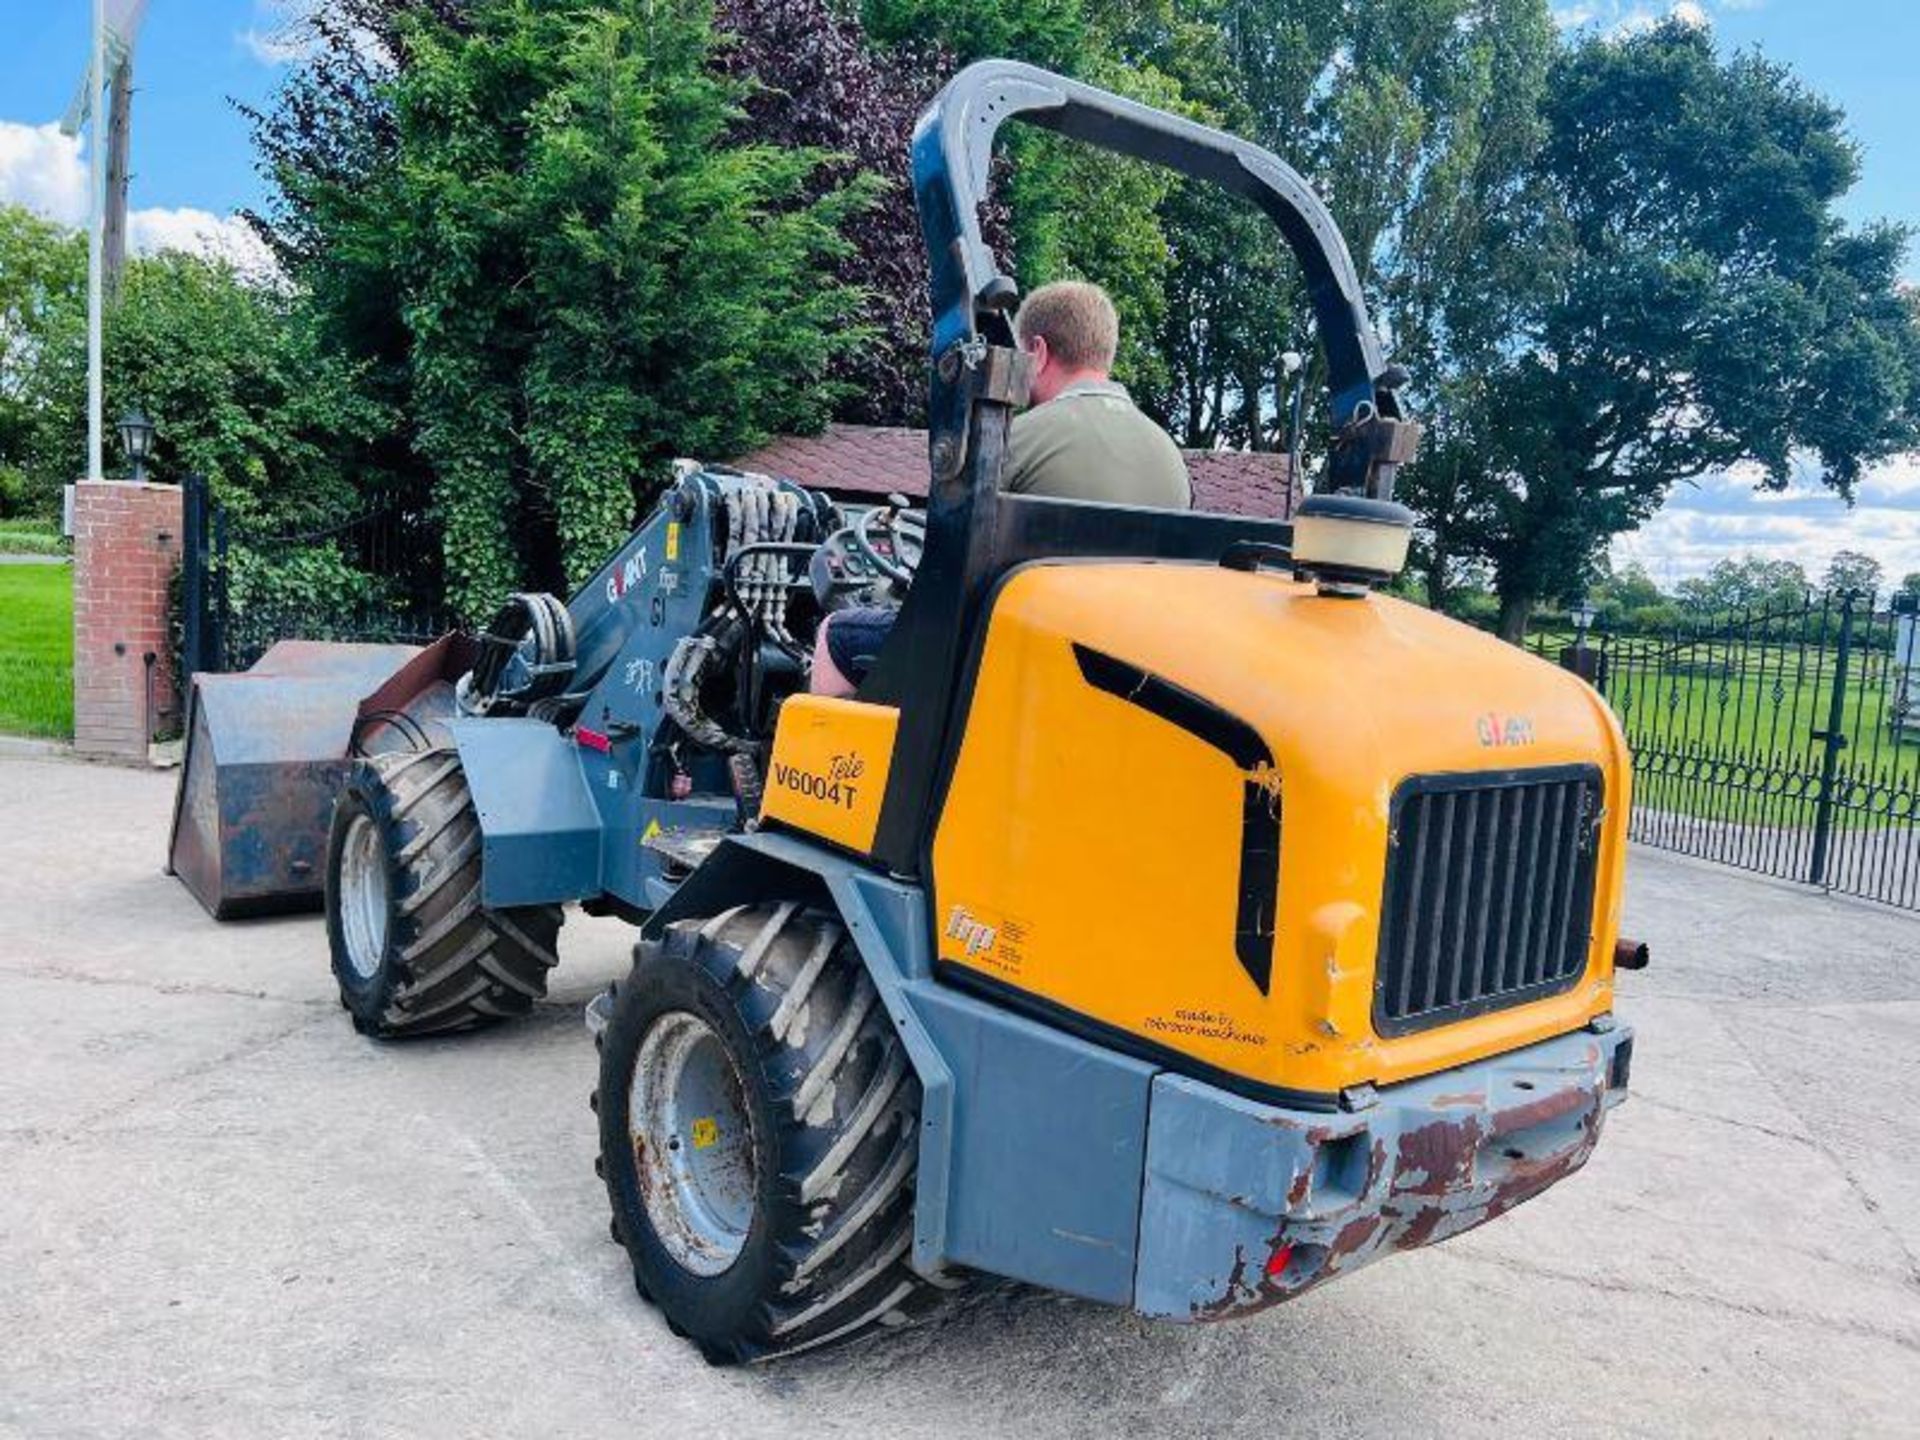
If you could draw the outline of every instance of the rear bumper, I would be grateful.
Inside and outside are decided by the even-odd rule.
[[[1584,1030],[1381,1091],[1369,1107],[1339,1114],[1310,1113],[1261,1104],[1184,1077],[1162,1073],[1153,1079],[1134,1289],[1134,1308],[1147,1316],[1194,1321],[1230,1318],[1269,1307],[1385,1254],[1443,1240],[1503,1214],[1584,1165],[1597,1142],[1606,1111],[1625,1098],[1632,1031],[1620,1025],[1601,1033]]]

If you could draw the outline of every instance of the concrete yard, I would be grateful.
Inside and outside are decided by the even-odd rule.
[[[0,1435],[33,1436],[967,1436],[1914,1433],[1920,1414],[1920,920],[1641,850],[1632,857],[1628,931],[1653,943],[1654,968],[1622,979],[1620,1013],[1639,1029],[1633,1090],[1587,1170],[1515,1214],[1438,1249],[1391,1259],[1271,1313],[1234,1325],[1177,1328],[1035,1293],[994,1293],[939,1323],[823,1356],[742,1372],[709,1369],[634,1294],[593,1173],[592,1052],[580,1006],[625,965],[631,934],[617,923],[569,917],[551,998],[529,1022],[462,1039],[382,1047],[354,1036],[335,1000],[317,918],[216,925],[160,866],[174,777],[18,756],[0,764]]]

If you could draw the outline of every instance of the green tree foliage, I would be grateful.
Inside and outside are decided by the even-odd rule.
[[[1858,551],[1842,549],[1834,554],[1825,573],[1823,588],[1837,594],[1856,592],[1863,596],[1875,596],[1884,584],[1884,571],[1880,562],[1871,556]]]
[[[1590,589],[1589,598],[1597,606],[1599,623],[1609,630],[1644,633],[1669,630],[1681,622],[1681,609],[1663,592],[1642,566],[1635,562],[1618,571],[1609,571]]]
[[[715,41],[708,8],[698,1],[578,0],[538,5],[481,0],[445,14],[427,5],[387,5],[390,68],[334,61],[263,124],[282,199],[269,218],[295,270],[348,334],[366,317],[389,363],[402,367],[414,447],[430,469],[445,542],[449,599],[464,614],[481,615],[518,583],[573,585],[601,561],[674,455],[731,456],[780,430],[818,428],[838,393],[823,377],[835,352],[865,338],[852,317],[858,296],[829,275],[843,247],[837,227],[871,195],[865,181],[804,194],[819,153],[731,142],[743,89],[711,66]]]
[[[1681,582],[1676,591],[1680,600],[1694,609],[1713,613],[1764,612],[1793,609],[1803,604],[1811,587],[1806,571],[1796,563],[1746,555],[1719,561],[1706,573]]]
[[[18,206],[0,206],[0,483],[5,484],[0,513],[11,514],[23,509],[47,513],[57,502],[58,486],[73,477],[64,462],[71,452],[73,416],[63,401],[84,378],[86,245],[83,238],[37,218]]]
[[[154,474],[167,479],[200,472],[235,510],[287,528],[314,526],[344,517],[355,505],[353,454],[394,423],[390,411],[366,393],[358,367],[319,346],[303,298],[281,287],[251,282],[223,264],[176,253],[130,260],[103,335],[108,422],[129,406],[141,407],[157,425]],[[39,514],[58,513],[60,488],[85,469],[85,243],[81,237],[9,207],[0,211],[0,464],[21,475],[24,505]]]
[[[1465,296],[1484,284],[1486,222],[1509,200],[1539,124],[1535,114],[1554,40],[1545,0],[1381,0],[1343,4],[1314,0],[1223,0],[1214,13],[1216,65],[1207,102],[1225,124],[1273,149],[1315,182],[1341,226],[1390,348],[1432,389],[1443,343],[1474,338],[1465,332],[1483,315]],[[1281,359],[1288,349],[1313,353],[1310,315],[1296,270],[1269,224],[1232,200],[1186,187],[1165,208],[1173,261],[1162,341],[1171,381],[1162,406],[1188,444],[1230,443],[1262,448],[1284,444],[1290,390]],[[1324,374],[1316,363],[1307,376],[1312,390]]]
[[[1833,212],[1858,168],[1839,111],[1754,54],[1721,61],[1701,29],[1670,22],[1639,36],[1584,41],[1557,59],[1540,107],[1546,127],[1523,200],[1508,210],[1492,244],[1509,297],[1487,345],[1449,354],[1441,391],[1442,429],[1460,438],[1440,454],[1460,465],[1457,485],[1409,489],[1431,521],[1464,530],[1463,541],[1495,564],[1505,635],[1517,638],[1534,603],[1582,580],[1608,538],[1646,520],[1675,482],[1747,462],[1760,467],[1767,487],[1784,487],[1797,453],[1816,456],[1826,484],[1849,494],[1864,465],[1912,443],[1920,386],[1920,340],[1895,287],[1906,235],[1892,226],[1848,233]]]
[[[155,472],[172,480],[192,471],[203,474],[228,506],[279,528],[310,528],[335,522],[353,512],[359,502],[351,468],[355,452],[394,423],[390,411],[364,391],[356,365],[319,346],[302,297],[275,286],[251,283],[220,263],[172,252],[130,263],[105,335],[108,414],[138,404],[156,425]]]
[[[1157,338],[1165,320],[1172,251],[1160,210],[1177,188],[1171,172],[1109,155],[1017,124],[1002,132],[1006,163],[996,179],[1011,217],[1001,260],[1024,290],[1066,276],[1095,280],[1112,293],[1124,323],[1116,373],[1151,401],[1168,387],[1169,369]],[[1204,18],[1189,18],[1169,0],[938,0],[868,0],[860,9],[872,40],[882,45],[937,45],[957,65],[988,57],[1024,59],[1156,106],[1212,118],[1197,76],[1217,70],[1216,29]],[[908,301],[923,308],[924,295]]]
[[[931,41],[915,40],[884,47],[869,45],[858,15],[830,0],[718,0],[715,22],[726,37],[717,55],[722,70],[748,85],[744,117],[729,128],[734,140],[820,150],[834,157],[814,172],[806,193],[812,198],[863,175],[883,188],[879,200],[842,224],[850,250],[833,273],[862,292],[859,320],[872,339],[863,345],[842,347],[829,374],[845,387],[836,418],[859,424],[924,424],[930,320],[927,303],[928,268],[914,201],[909,156],[911,134],[919,112],[955,68],[953,57]],[[1005,216],[990,206],[981,219],[989,237],[1004,236]]]
[[[1848,231],[1834,211],[1858,167],[1839,112],[1757,55],[1721,59],[1703,31],[1674,23],[1624,38],[1561,40],[1542,0],[723,0],[718,24],[700,0],[341,0],[308,10],[309,56],[253,126],[274,199],[260,218],[289,283],[266,291],[194,262],[139,262],[109,336],[110,407],[137,398],[162,422],[162,466],[205,468],[240,503],[301,528],[375,486],[430,501],[443,529],[452,601],[473,616],[518,583],[565,588],[598,562],[675,453],[721,458],[829,417],[915,423],[923,397],[924,273],[903,175],[912,111],[957,64],[994,54],[1027,59],[1251,136],[1307,174],[1342,226],[1390,354],[1409,368],[1428,439],[1400,486],[1423,520],[1415,560],[1431,603],[1485,610],[1496,587],[1503,630],[1516,635],[1531,607],[1591,589],[1610,613],[1649,612],[1663,602],[1602,571],[1607,540],[1651,515],[1674,482],[1746,463],[1774,487],[1810,458],[1843,495],[1873,461],[1915,441],[1920,384],[1914,303],[1895,288],[1907,236],[1891,226]],[[1021,285],[1082,274],[1112,289],[1125,319],[1121,374],[1187,444],[1276,447],[1289,441],[1285,352],[1315,350],[1301,281],[1271,225],[1229,196],[1014,125],[995,182],[1011,214],[985,218]],[[81,250],[72,237],[0,212],[0,493],[44,507],[79,464]],[[1742,571],[1743,594],[1785,594]]]

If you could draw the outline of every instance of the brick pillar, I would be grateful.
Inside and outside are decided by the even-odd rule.
[[[84,480],[75,486],[73,521],[75,747],[82,753],[145,761],[153,731],[174,708],[169,602],[170,582],[181,554],[182,492],[177,486]],[[148,697],[147,654],[155,655],[151,708]]]

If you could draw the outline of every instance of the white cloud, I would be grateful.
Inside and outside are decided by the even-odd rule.
[[[18,204],[56,223],[76,227],[86,224],[89,214],[90,177],[81,139],[62,135],[54,124],[35,126],[0,120],[0,203]],[[128,246],[134,254],[150,254],[165,250],[179,250],[225,260],[243,273],[262,280],[278,272],[268,249],[238,216],[220,216],[198,208],[148,208],[131,210],[128,217]]]
[[[1675,490],[1660,513],[1639,531],[1618,538],[1612,550],[1616,563],[1638,562],[1664,586],[1710,569],[1717,561],[1745,554],[1798,562],[1818,581],[1836,550],[1859,550],[1879,560],[1891,580],[1920,569],[1920,456],[1907,456],[1874,468],[1862,479],[1853,508],[1818,484],[1817,476],[1805,470],[1784,493],[1756,493],[1750,476],[1720,475]]]
[[[257,62],[270,68],[276,68],[296,62],[304,58],[309,48],[306,42],[286,28],[264,30],[258,27],[249,27],[237,33],[235,38],[240,47]]]
[[[54,123],[35,126],[0,120],[0,201],[22,205],[43,217],[68,225],[84,224],[89,211],[89,178],[78,137],[64,136]]]
[[[173,208],[147,208],[130,212],[128,219],[128,246],[135,254],[150,254],[171,249],[223,260],[245,275],[262,280],[274,277],[279,272],[270,250],[248,224],[237,215],[220,216],[192,207]]]
[[[312,14],[323,7],[325,0],[253,0],[254,23],[236,33],[234,39],[241,49],[257,62],[270,68],[279,68],[303,60],[311,49],[311,29],[308,22]]]
[[[1610,38],[1619,38],[1650,29],[1666,17],[1690,26],[1707,29],[1711,23],[1711,11],[1756,8],[1762,0],[1712,0],[1711,4],[1698,0],[1675,0],[1669,4],[1654,0],[1579,0],[1575,3],[1555,7],[1551,12],[1554,23],[1563,30],[1599,29]]]

